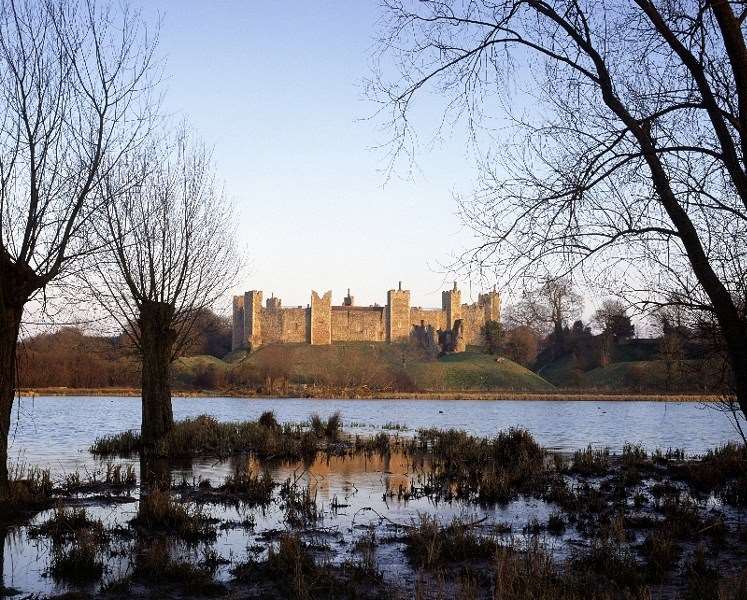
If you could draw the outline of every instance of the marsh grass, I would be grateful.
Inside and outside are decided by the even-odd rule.
[[[56,546],[69,542],[75,542],[80,538],[84,538],[88,542],[103,542],[106,538],[104,527],[100,520],[90,518],[85,508],[67,508],[59,504],[49,519],[39,525],[29,527],[29,533],[30,537],[49,537]]]
[[[49,572],[56,581],[63,581],[76,584],[84,584],[99,580],[105,572],[105,567],[100,547],[100,540],[97,533],[82,529],[77,532],[75,542],[64,546],[55,546],[52,553]]]
[[[651,580],[655,582],[659,582],[663,580],[666,575],[676,564],[681,554],[681,547],[676,541],[671,531],[664,528],[657,528],[645,538],[642,547],[642,552],[648,561],[646,566],[648,574]]]
[[[736,506],[747,506],[747,447],[743,444],[729,443],[714,449],[709,449],[705,455],[699,459],[679,462],[668,467],[674,477],[685,482],[697,491],[708,493],[718,493],[724,501]]]
[[[595,449],[589,444],[586,449],[574,452],[570,468],[570,472],[585,476],[595,476],[607,474],[610,465],[609,458],[609,448]]]
[[[309,422],[310,428],[314,435],[320,438],[324,438],[330,441],[338,441],[342,428],[342,419],[339,412],[335,412],[325,421],[320,418],[318,414],[311,415]]]
[[[512,428],[501,432],[494,438],[482,438],[470,435],[462,431],[429,429],[419,431],[417,436],[404,447],[416,460],[426,456],[431,459],[433,467],[427,478],[425,488],[419,492],[444,499],[475,500],[482,504],[507,503],[521,493],[527,494],[538,493],[547,485],[552,474],[545,464],[545,452],[526,430]]]
[[[252,589],[251,597],[274,598],[290,598],[298,600],[308,600],[320,598],[397,598],[396,591],[391,588],[385,589],[380,573],[364,560],[354,562],[347,560],[337,566],[324,561],[317,561],[310,550],[297,533],[282,533],[278,540],[269,546],[266,559],[262,562],[251,560],[237,566],[233,571],[235,581]]]
[[[216,539],[216,520],[209,517],[198,506],[175,503],[168,490],[156,488],[141,498],[137,515],[129,522],[133,527],[146,534],[157,532],[170,534],[189,542]]]
[[[435,515],[420,514],[417,522],[407,530],[405,542],[407,556],[416,567],[433,568],[450,562],[470,560],[486,560],[494,554],[497,548],[497,543],[493,535],[478,535],[475,531],[475,525],[467,522],[459,517],[455,517],[447,526],[442,526]]]
[[[53,494],[53,487],[49,470],[36,467],[29,467],[21,462],[10,467],[9,480],[9,494],[5,497],[0,497],[0,523],[7,523],[30,517],[44,509],[50,508],[54,505]]]
[[[133,490],[137,485],[137,479],[133,465],[126,465],[107,463],[103,468],[92,472],[86,471],[83,475],[78,471],[66,474],[61,483],[61,493],[66,494],[86,494],[102,492],[121,492]]]
[[[204,560],[197,564],[191,561],[172,559],[169,546],[164,540],[159,540],[151,544],[139,548],[135,558],[135,564],[132,575],[133,580],[147,583],[151,586],[156,588],[165,584],[172,585],[182,588],[187,592],[189,597],[198,597],[224,595],[226,590],[223,585],[215,581],[216,572],[221,561],[215,560]]]
[[[393,440],[386,432],[380,432],[375,435],[370,437],[364,437],[356,436],[354,443],[354,451],[369,454],[387,455],[396,445],[397,440]]]
[[[246,468],[237,468],[234,473],[227,476],[223,484],[218,490],[220,493],[229,494],[233,497],[241,501],[241,503],[250,506],[264,506],[269,505],[272,500],[273,489],[277,486],[268,470],[264,470],[260,473],[254,473],[250,470]]]
[[[201,456],[210,456],[225,458],[245,453],[252,453],[261,458],[301,459],[307,457],[313,457],[316,452],[325,448],[325,443],[332,440],[329,436],[320,437],[298,425],[288,424],[280,426],[275,419],[265,415],[263,423],[253,421],[239,422],[220,422],[214,417],[204,415],[174,423],[174,427],[161,442],[156,450],[158,456],[170,458],[187,458]],[[121,455],[126,456],[139,452],[142,448],[139,434],[131,431],[97,439],[90,449],[93,454],[103,456]],[[332,416],[324,426],[324,430],[335,428]]]
[[[315,523],[322,518],[322,513],[317,504],[317,498],[315,489],[312,493],[311,487],[308,484],[304,486],[299,485],[299,480],[294,480],[289,477],[281,486],[279,494],[280,505],[284,513],[284,520],[292,527],[305,527]]]

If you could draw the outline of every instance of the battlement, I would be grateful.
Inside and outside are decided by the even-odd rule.
[[[500,320],[501,301],[500,294],[495,291],[479,294],[477,303],[461,304],[461,293],[455,281],[453,289],[442,292],[442,308],[410,307],[411,291],[402,288],[401,281],[397,288],[387,291],[387,305],[356,306],[349,288],[341,305],[332,305],[332,290],[322,294],[312,291],[308,307],[283,307],[281,299],[272,294],[262,306],[263,292],[255,289],[233,299],[232,349],[255,349],[264,344],[302,342],[317,345],[325,345],[337,342],[363,341],[374,342],[400,342],[427,331],[429,336],[447,332],[459,340],[453,347],[462,351],[466,345],[482,344],[482,329],[487,320]]]

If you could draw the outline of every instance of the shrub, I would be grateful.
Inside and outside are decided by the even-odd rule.
[[[137,528],[147,531],[160,531],[174,534],[185,540],[194,542],[205,539],[214,539],[216,535],[213,519],[208,518],[198,507],[190,507],[175,503],[168,492],[159,488],[155,488],[148,494],[141,499],[137,515],[130,523]]]
[[[574,473],[589,476],[605,474],[609,468],[609,448],[599,449],[594,449],[590,444],[585,450],[581,450],[574,452],[570,470]]]

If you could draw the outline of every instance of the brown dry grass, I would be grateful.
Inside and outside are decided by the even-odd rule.
[[[721,395],[687,394],[680,393],[670,394],[650,394],[623,392],[619,393],[587,391],[518,392],[509,390],[485,392],[457,391],[390,392],[372,391],[364,387],[339,389],[326,386],[290,386],[287,394],[262,394],[261,397],[294,398],[365,399],[440,400],[469,400],[554,401],[613,401],[686,402],[715,403],[723,400]],[[20,389],[21,396],[108,396],[139,397],[141,393],[138,388],[72,388],[57,387],[53,388]],[[197,391],[174,390],[171,394],[175,397],[258,397],[254,390],[242,389],[225,389]]]

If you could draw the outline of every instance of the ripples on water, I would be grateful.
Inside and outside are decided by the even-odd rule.
[[[493,436],[501,429],[516,426],[528,429],[542,446],[569,452],[584,447],[590,443],[609,447],[614,452],[620,451],[624,442],[640,442],[647,448],[684,448],[688,454],[698,454],[738,436],[723,414],[697,403],[666,402],[520,401],[358,400],[202,398],[174,398],[173,405],[176,420],[207,413],[221,420],[254,420],[265,410],[273,410],[280,422],[302,422],[315,412],[324,418],[339,410],[345,424],[354,423],[365,426],[353,428],[354,433],[378,429],[390,422],[405,424],[412,430],[425,427],[458,428],[479,436]],[[26,397],[15,405],[12,430],[11,455],[32,464],[48,465],[53,471],[75,469],[91,460],[86,450],[97,436],[140,427],[140,399],[120,397]]]

